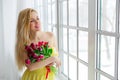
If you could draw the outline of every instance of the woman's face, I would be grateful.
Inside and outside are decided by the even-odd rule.
[[[30,23],[30,27],[31,31],[36,32],[41,30],[41,26],[39,18],[37,13],[36,12],[32,12],[31,14]]]

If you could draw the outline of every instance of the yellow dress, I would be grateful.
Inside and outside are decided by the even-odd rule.
[[[32,71],[30,71],[27,69],[24,73],[22,77],[22,80],[54,80],[55,78],[55,74],[51,71],[50,73],[49,71],[48,78],[49,79],[46,79],[46,75],[47,71],[45,67]]]
[[[32,71],[28,71],[30,70],[26,69],[23,75],[21,80],[55,80],[55,75],[51,70],[48,74],[48,78],[46,79],[47,70],[46,67],[45,67]],[[56,51],[53,51],[52,56],[56,56],[58,55],[54,52]],[[54,49],[53,48],[53,50],[54,50]]]

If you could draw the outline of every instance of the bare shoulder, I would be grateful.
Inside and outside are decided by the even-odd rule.
[[[52,32],[45,32],[47,36],[53,38],[54,37],[54,33]]]

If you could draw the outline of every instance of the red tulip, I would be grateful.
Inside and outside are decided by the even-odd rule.
[[[40,54],[42,55],[38,56],[38,58],[43,59],[44,57],[44,55]]]
[[[33,43],[32,42],[30,46],[34,51],[36,49],[36,45]]]
[[[38,62],[42,59],[39,58],[37,58],[37,62]]]
[[[36,53],[32,53],[33,58],[37,58],[38,57]]]
[[[43,45],[43,41],[39,41],[41,42],[38,42],[38,45],[39,47]]]
[[[26,64],[30,64],[31,63],[30,59],[26,59],[25,62]]]
[[[26,45],[25,48],[26,49],[28,53],[32,53],[34,51],[30,48],[31,47]]]
[[[48,45],[48,42],[44,42],[44,45]]]

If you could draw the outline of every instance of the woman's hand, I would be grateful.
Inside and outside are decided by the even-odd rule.
[[[48,66],[52,66],[56,63],[53,62],[47,65]]]
[[[56,67],[60,67],[61,66],[61,62],[59,58],[57,57],[55,57],[55,59]]]

